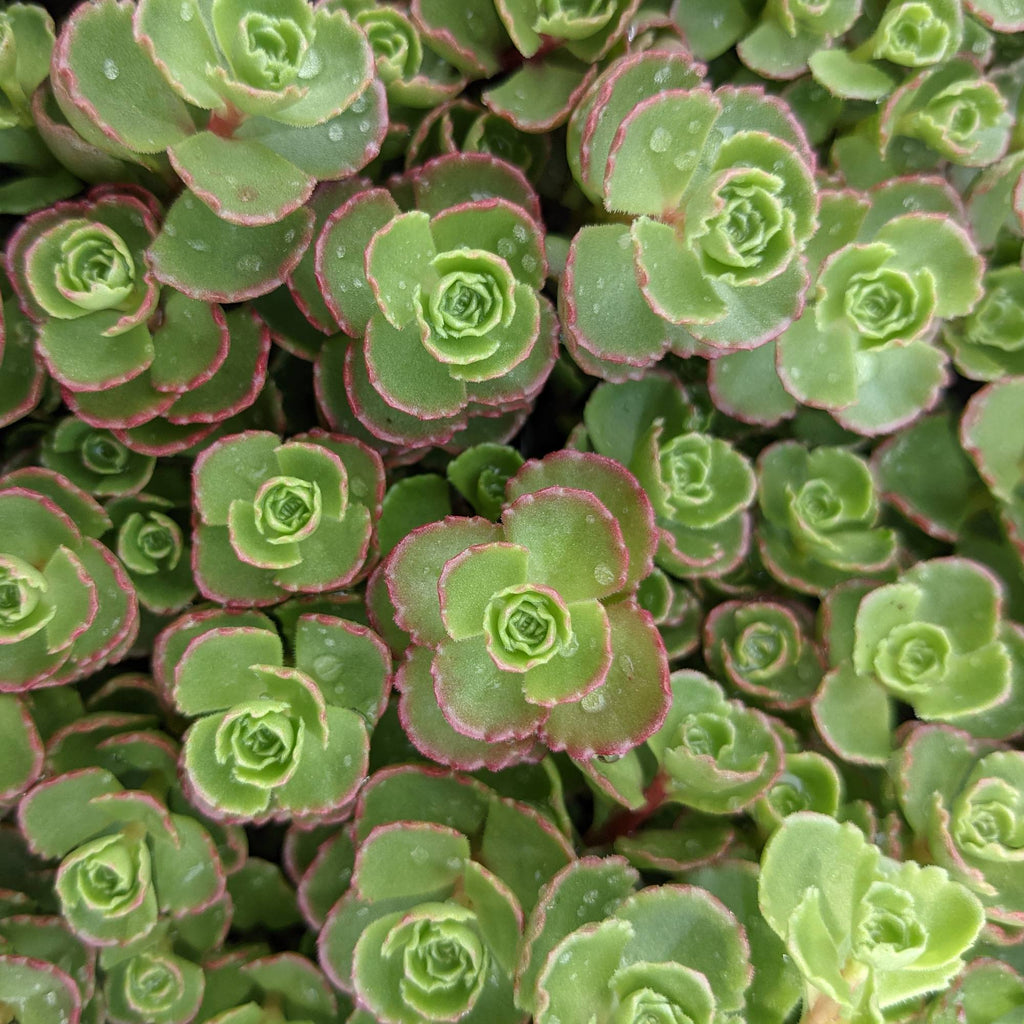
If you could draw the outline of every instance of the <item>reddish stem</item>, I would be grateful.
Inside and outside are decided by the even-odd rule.
[[[596,833],[591,833],[587,839],[588,845],[594,846],[609,845],[618,837],[632,834],[665,803],[668,778],[667,772],[659,771],[645,791],[644,796],[644,803],[640,808],[633,810],[625,810],[609,819]]]
[[[226,104],[224,108],[212,112],[205,128],[214,134],[224,138],[230,138],[241,123],[244,117],[242,112],[230,104]]]

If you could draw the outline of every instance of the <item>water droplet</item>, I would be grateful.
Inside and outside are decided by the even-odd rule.
[[[307,53],[304,60],[297,73],[297,77],[303,80],[307,80],[312,78],[319,74],[323,66],[323,62],[320,56],[314,49],[310,49]]]
[[[410,856],[414,863],[421,865],[425,864],[429,858],[429,854],[424,848],[417,846],[410,851]]]
[[[239,259],[236,265],[239,271],[245,273],[255,273],[259,272],[262,266],[262,260],[257,256],[253,254],[246,254]]]
[[[401,291],[407,290],[407,282],[404,280],[400,280],[397,284],[398,289]]]
[[[615,573],[608,565],[600,564],[594,567],[593,574],[596,582],[601,586],[609,586],[615,581]]]
[[[208,245],[205,241],[198,239],[187,239],[186,244],[188,247],[198,252],[204,252],[208,250]]]
[[[672,135],[666,128],[658,126],[651,134],[648,145],[650,150],[655,153],[663,153],[667,151],[672,141]]]
[[[342,259],[346,256],[347,250],[344,245],[338,245],[335,250],[335,255],[337,259]]]
[[[367,107],[368,100],[365,94],[361,94],[352,103],[350,108],[353,113],[358,114],[362,113]]]
[[[524,225],[519,224],[513,225],[512,232],[513,236],[519,241],[525,243],[528,237],[528,233]]]
[[[585,695],[580,701],[580,706],[584,711],[592,713],[601,711],[605,707],[606,699],[603,685],[595,690]]]
[[[108,58],[103,61],[103,75],[109,80],[113,81],[117,79],[119,75],[119,68],[113,59]]]
[[[343,767],[347,768],[351,767],[352,763],[352,755],[345,755],[342,760]]]
[[[527,254],[522,257],[521,264],[524,270],[532,273],[537,267],[537,261],[535,257]]]
[[[569,963],[572,959],[572,954],[569,950],[559,955],[558,959],[558,963],[564,965]]]
[[[622,673],[631,679],[635,671],[634,663],[631,657],[625,654],[621,654],[617,660],[618,666]]]
[[[313,662],[313,670],[316,677],[322,682],[330,682],[334,680],[340,672],[342,667],[340,659],[334,656],[325,654],[315,658]]]
[[[599,894],[596,889],[590,889],[583,896],[583,901],[585,904],[592,905],[597,901]]]
[[[514,253],[516,248],[512,239],[506,238],[500,238],[496,244],[496,248],[499,255],[505,258],[511,257]]]
[[[366,120],[363,120],[359,122],[358,128],[361,134],[365,134],[369,132],[370,128],[370,122]]]
[[[332,123],[328,128],[328,138],[334,142],[340,142],[344,136],[344,129],[342,125],[338,123]]]
[[[294,240],[295,236],[295,232],[293,229],[289,229],[284,236],[284,240],[286,244],[290,243]]]
[[[656,71],[653,77],[655,84],[660,85],[664,84],[668,80],[670,73],[670,69],[668,66],[664,66],[657,71]]]
[[[183,0],[180,7],[179,14],[182,21],[187,23],[191,21],[194,15],[194,10],[192,6],[187,0]]]

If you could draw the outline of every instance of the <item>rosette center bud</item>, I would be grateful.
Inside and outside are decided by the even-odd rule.
[[[133,512],[121,527],[118,539],[118,554],[128,566],[138,572],[151,575],[160,571],[173,569],[177,565],[183,549],[183,537],[181,529],[176,522],[159,511]]]
[[[925,949],[927,934],[916,913],[912,894],[888,882],[873,882],[861,903],[854,936],[856,955],[862,962],[891,969],[914,962]]]
[[[401,949],[404,972],[400,985],[402,997],[408,1005],[427,1020],[445,1021],[458,1019],[473,1007],[486,981],[489,957],[480,937],[469,922],[444,916],[447,906],[438,905],[436,917],[423,917],[397,926],[388,936],[382,948],[384,955],[390,957]]]
[[[713,492],[710,482],[712,456],[710,443],[707,438],[694,434],[675,437],[661,448],[659,456],[661,476],[670,493],[669,500],[671,505],[678,509],[704,504],[712,498]]]
[[[680,724],[679,733],[680,743],[692,754],[698,756],[709,756],[717,760],[725,749],[731,746],[735,739],[735,727],[729,719],[711,712],[702,712],[687,715]]]
[[[621,1001],[611,1018],[610,1024],[695,1024],[692,1017],[668,996],[653,989],[644,987],[631,993]]]
[[[301,720],[290,715],[288,704],[265,700],[238,706],[224,718],[217,731],[215,749],[218,762],[230,766],[235,777],[241,781],[267,789],[281,785],[290,778],[298,764],[304,733],[304,726]]]
[[[499,348],[501,339],[498,329],[508,326],[515,312],[515,279],[505,261],[491,252],[465,249],[441,253],[432,260],[432,266],[438,275],[432,285],[419,291],[418,314],[425,347],[441,362],[456,365],[469,365],[493,355]]]
[[[75,891],[80,900],[91,907],[112,914],[124,913],[136,905],[141,891],[148,886],[150,871],[149,853],[143,842],[133,840],[123,834],[98,838],[82,847],[72,855],[76,885]]]
[[[130,1001],[145,1012],[156,1013],[178,998],[181,990],[181,977],[171,964],[156,956],[144,953],[130,959],[126,971],[126,987]]]
[[[769,674],[784,664],[789,656],[789,638],[778,627],[768,623],[758,622],[747,627],[738,638],[734,651],[737,667],[743,672],[749,674]]]
[[[900,271],[885,267],[874,270],[855,274],[850,278],[843,302],[846,316],[863,338],[884,343],[899,336],[919,323],[919,298],[915,287],[909,276]]]
[[[1024,801],[1019,790],[1003,778],[983,779],[966,794],[954,811],[952,830],[958,845],[967,852],[986,861],[1024,860]]]
[[[967,321],[970,340],[1009,352],[1024,350],[1024,310],[1016,297],[1006,287],[998,286],[989,291]]]
[[[389,8],[360,10],[354,18],[366,34],[378,65],[378,70],[385,81],[413,78],[419,71],[422,61],[422,47],[414,26],[399,11]]]
[[[316,482],[298,478],[281,476],[269,479],[261,487],[254,501],[255,521],[258,530],[269,543],[285,543],[297,541],[312,534],[319,524],[322,510],[322,498],[320,488]]]
[[[730,177],[715,191],[719,210],[707,223],[707,232],[702,239],[703,252],[726,267],[746,269],[759,266],[771,241],[778,234],[784,223],[784,212],[778,194],[783,186],[780,179],[756,169],[748,169]]]
[[[92,471],[104,475],[116,475],[124,472],[127,468],[130,456],[129,450],[106,431],[102,430],[93,430],[84,435],[80,443],[80,454],[83,464]]]
[[[485,610],[484,627],[487,644],[492,656],[506,668],[522,671],[551,660],[555,655],[569,646],[572,640],[571,618],[568,609],[555,592],[547,588],[527,585],[520,585],[503,590],[492,597]]]
[[[923,66],[943,59],[952,40],[950,26],[936,16],[929,4],[921,2],[909,2],[893,8],[892,12],[882,23],[875,55],[905,66]]]
[[[39,608],[48,584],[42,574],[28,563],[15,556],[0,554],[0,626],[23,627]],[[37,623],[37,628],[43,626],[45,619]],[[25,635],[20,630],[18,635]]]
[[[296,78],[309,46],[309,40],[298,23],[289,17],[274,17],[254,11],[243,18],[241,25],[244,52],[250,72],[249,79],[251,83],[266,88],[276,90],[288,85]]]
[[[54,278],[58,290],[63,297],[85,311],[90,312],[120,307],[130,298],[135,282],[135,264],[127,245],[117,233],[103,224],[92,222],[80,222],[80,226],[72,227],[60,243],[58,259],[54,266]]]
[[[951,651],[950,641],[942,628],[929,623],[910,623],[895,627],[879,645],[875,654],[874,665],[880,679],[898,691],[916,691],[935,684],[945,676]]]
[[[843,503],[828,481],[820,479],[813,479],[805,482],[795,496],[794,509],[800,519],[814,530],[826,529],[835,525],[840,521],[843,513]]]

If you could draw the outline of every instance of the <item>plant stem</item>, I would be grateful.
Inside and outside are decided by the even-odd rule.
[[[636,810],[625,810],[613,816],[599,829],[587,837],[588,845],[609,845],[618,837],[631,834],[645,821],[661,807],[665,800],[668,777],[664,771],[659,771],[644,792],[644,804]]]

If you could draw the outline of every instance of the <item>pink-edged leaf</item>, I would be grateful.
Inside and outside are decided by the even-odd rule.
[[[466,384],[452,376],[447,365],[434,357],[425,347],[421,339],[421,328],[415,321],[406,323],[405,328],[396,328],[381,315],[375,314],[368,325],[364,343],[364,357],[370,382],[386,404],[416,418],[427,420],[450,418],[461,412],[467,403]]]
[[[527,576],[529,581],[552,586],[566,602],[608,597],[624,588],[627,577],[629,555],[619,522],[592,492],[554,486],[520,496],[503,512],[502,520],[505,536],[511,543],[520,545],[528,550]]]
[[[339,206],[328,218],[316,242],[315,251],[316,278],[328,308],[343,331],[352,336],[362,335],[371,316],[377,309],[375,298],[366,278],[364,259],[366,251],[375,235],[398,215],[399,209],[389,192],[383,189],[368,189],[358,193]]]
[[[417,643],[436,645],[448,637],[441,615],[438,581],[447,562],[473,546],[497,542],[503,539],[499,527],[483,518],[448,517],[442,521],[414,530],[396,546],[384,564],[388,590],[395,609],[395,622],[410,634]]]
[[[195,129],[187,108],[135,40],[132,27],[134,7],[131,3],[114,0],[102,0],[76,10],[64,26],[53,55],[53,76],[70,102],[100,128],[105,136],[132,151],[145,154],[159,153],[183,139]]]
[[[490,743],[508,740],[522,740],[534,735],[545,714],[541,708],[526,701],[523,693],[524,673],[511,672],[499,667],[489,653],[484,637],[480,635],[460,641],[446,641],[440,645],[431,667],[436,699],[443,715],[456,731],[472,738]]]
[[[232,224],[217,217],[205,203],[186,191],[177,199],[168,212],[163,229],[149,250],[154,272],[159,280],[197,299],[218,302],[235,302],[265,294],[282,284],[300,260],[312,237],[313,215],[311,210],[297,209],[276,223],[254,226]]]
[[[387,403],[371,381],[361,345],[353,344],[346,350],[343,381],[334,381],[334,389],[343,384],[346,399],[356,419],[373,436],[391,444],[406,447],[442,444],[450,440],[453,434],[466,426],[467,418],[464,406],[457,414],[427,420],[399,409]],[[328,397],[322,398],[337,410],[341,396]],[[326,392],[326,385],[320,380],[321,393]]]
[[[658,729],[664,719],[670,703],[669,670],[663,643],[651,617],[630,601],[606,607],[610,629],[613,659],[604,683],[577,702],[553,706],[541,731],[544,739],[552,750],[565,750],[575,758],[584,760],[596,756],[616,756],[636,746]]]
[[[597,73],[597,66],[579,60],[567,52],[557,50],[536,60],[529,61],[497,85],[486,90],[482,99],[489,109],[506,118],[521,131],[535,133],[552,131],[564,123]]]
[[[415,747],[432,760],[468,771],[484,768],[493,771],[525,762],[539,760],[544,750],[530,738],[489,743],[477,740],[456,731],[446,719],[437,703],[431,669],[434,654],[429,648],[413,647],[395,677],[395,687],[400,693],[399,714],[402,726]]]
[[[495,198],[507,200],[526,210],[535,221],[542,221],[539,197],[521,170],[516,166],[488,153],[452,153],[434,158],[411,173],[411,180],[417,208],[433,216],[464,203],[480,201]]]
[[[202,131],[169,148],[168,153],[172,166],[190,190],[223,219],[236,224],[250,226],[275,223],[307,201],[312,193],[315,180],[286,159],[257,142],[224,138],[209,131]]]

